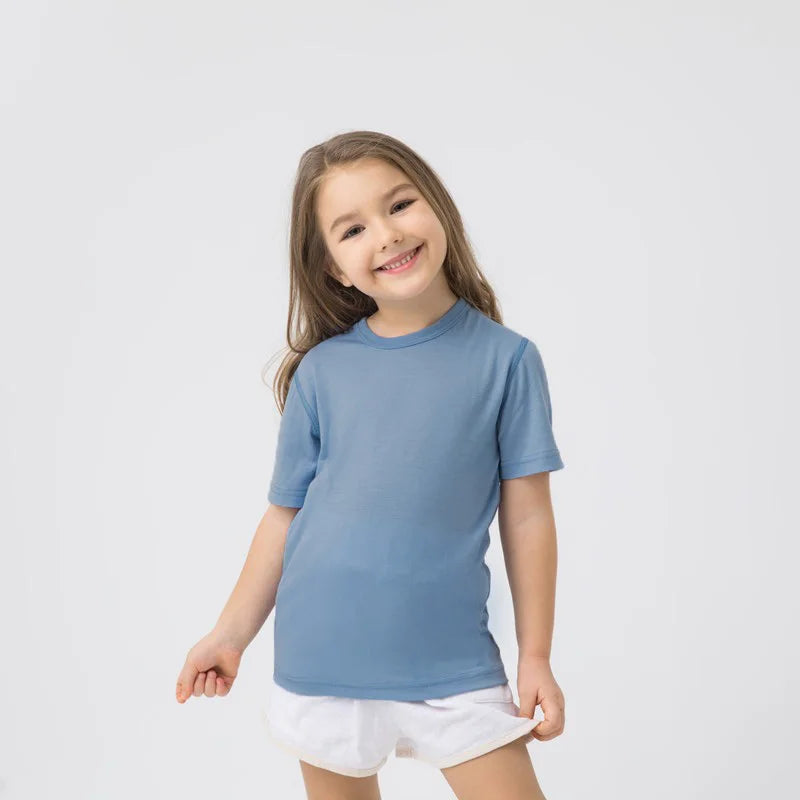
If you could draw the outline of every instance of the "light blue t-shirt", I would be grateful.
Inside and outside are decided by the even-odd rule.
[[[484,558],[489,542],[489,528],[498,508],[501,480],[564,467],[554,436],[548,384],[540,354],[534,343],[459,298],[442,317],[426,327],[403,336],[383,337],[374,333],[363,318],[348,330],[319,343],[304,356],[292,378],[281,422],[268,500],[273,504],[300,508],[288,530],[274,618],[274,681],[288,690],[302,694],[418,701],[496,685],[507,680],[499,649],[487,625],[490,572]]]

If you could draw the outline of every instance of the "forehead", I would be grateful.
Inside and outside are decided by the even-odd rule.
[[[395,185],[404,182],[410,182],[408,176],[400,169],[381,160],[369,158],[354,163],[331,168],[321,182],[317,198],[317,210],[325,231],[334,219],[340,215],[362,210],[372,203],[379,202],[381,197]]]

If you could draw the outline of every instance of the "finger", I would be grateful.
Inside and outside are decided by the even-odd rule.
[[[195,680],[193,691],[194,696],[198,697],[202,696],[204,690],[205,682],[205,672],[199,672]]]
[[[216,672],[213,670],[209,670],[206,677],[205,686],[205,693],[207,697],[216,697]]]
[[[537,738],[544,741],[553,738],[561,733],[563,729],[563,712],[561,708],[554,703],[546,703],[542,702],[542,707],[545,717],[532,731]]]
[[[217,675],[217,696],[226,696],[229,692],[231,687],[231,683],[222,677]]]
[[[184,703],[191,695],[193,686],[197,675],[197,671],[191,663],[187,660],[179,675],[176,687],[176,697],[179,702]]]
[[[553,721],[554,735],[558,735],[563,731],[564,727],[565,712],[563,696],[557,696],[550,701],[549,706],[551,709],[551,717]]]

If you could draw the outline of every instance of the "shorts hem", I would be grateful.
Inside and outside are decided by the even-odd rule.
[[[314,766],[351,777],[366,777],[376,774],[388,759],[388,755],[373,767],[365,768],[357,768],[345,767],[328,762],[295,746],[276,736],[268,724],[266,733],[272,741],[288,753]]]
[[[539,722],[527,717],[525,722],[520,726],[509,731],[500,737],[471,747],[441,759],[431,759],[418,755],[416,757],[429,762],[437,768],[441,769],[457,765],[492,751],[530,732]]]

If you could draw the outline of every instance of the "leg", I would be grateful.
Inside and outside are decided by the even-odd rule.
[[[377,774],[363,777],[351,777],[315,766],[300,759],[300,765],[306,789],[308,800],[381,800],[378,783]]]
[[[489,797],[495,800],[546,800],[535,775],[523,736],[507,744],[475,758],[441,770],[458,800],[484,800]]]

